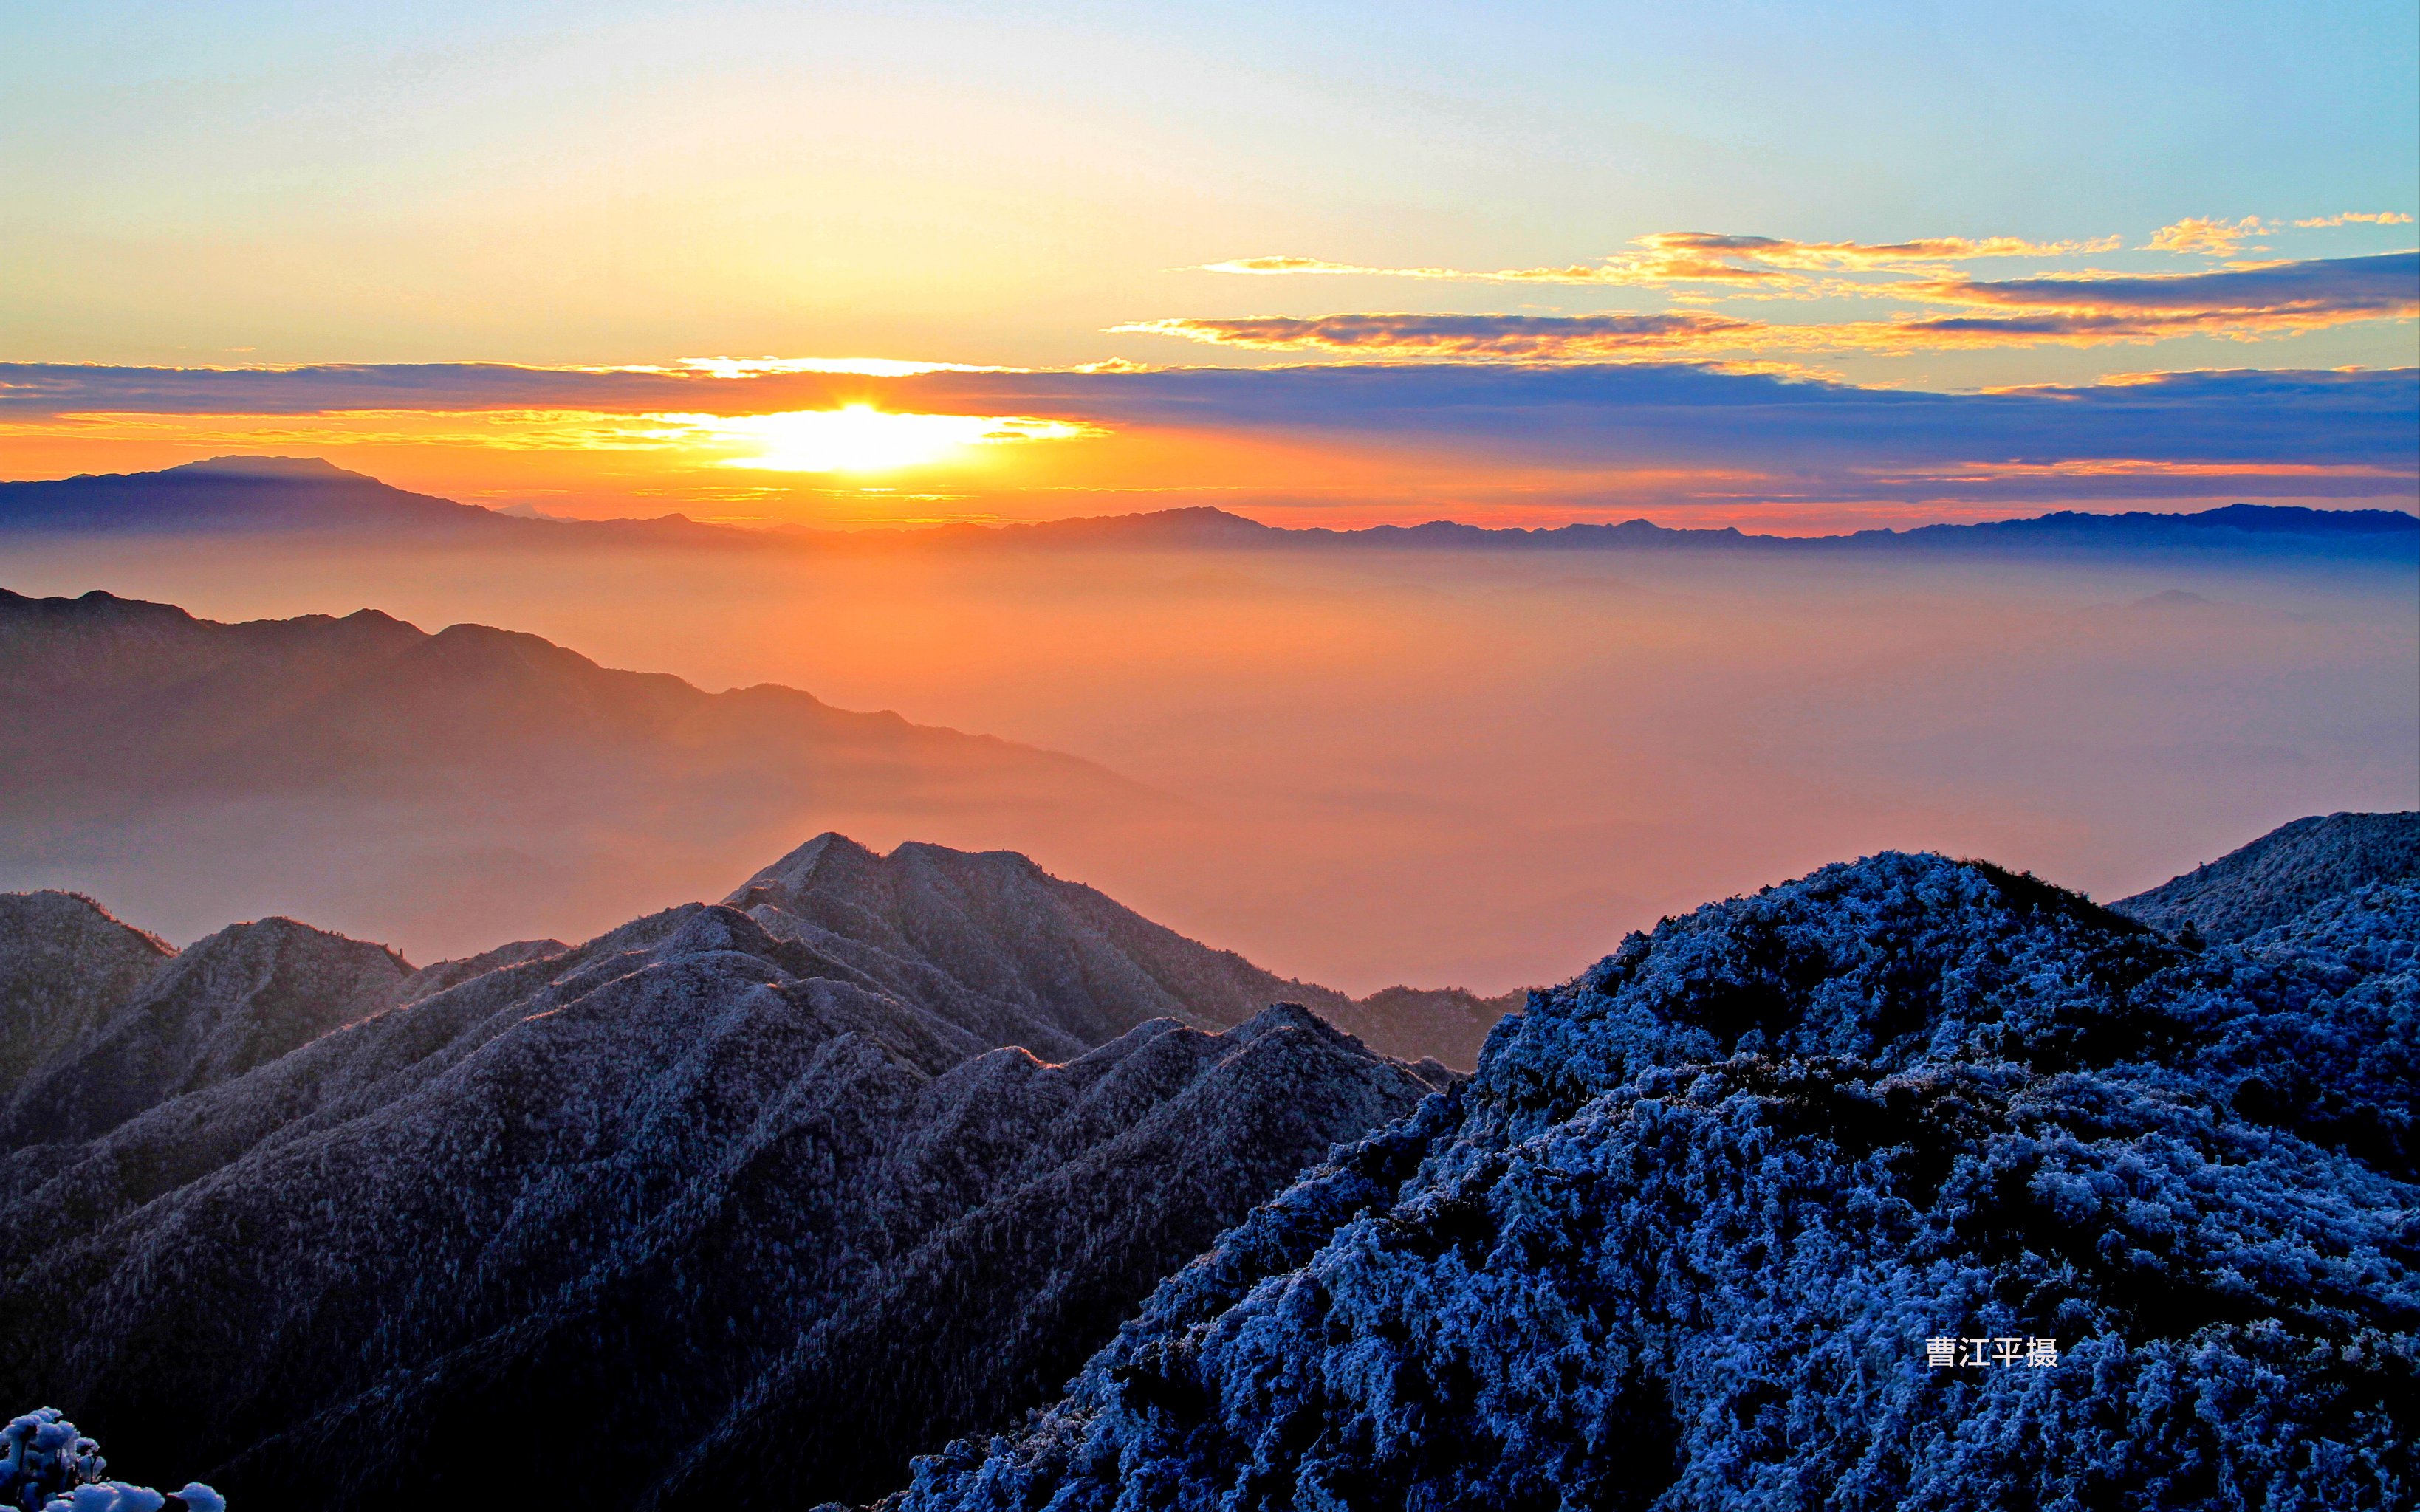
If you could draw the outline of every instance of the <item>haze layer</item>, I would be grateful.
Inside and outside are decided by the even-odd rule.
[[[1564,977],[1606,939],[1692,904],[1836,857],[1892,847],[1990,855],[2116,897],[2304,812],[2420,807],[2420,647],[2410,564],[2177,557],[2119,563],[1699,559],[1618,552],[947,552],[511,551],[179,543],[11,545],[0,579],[22,594],[79,594],[98,586],[226,620],[378,608],[430,630],[465,620],[535,633],[611,666],[675,673],[709,689],[781,682],[845,709],[876,709],[1084,756],[1177,800],[1143,815],[955,810],[939,835],[895,815],[859,838],[1016,846],[1182,930],[1286,973],[1363,993],[1400,980],[1497,991]],[[169,933],[204,929],[228,909],[146,916],[143,877],[163,858],[119,854],[0,886],[90,886]],[[412,931],[403,881],[340,919],[309,897],[256,901],[391,939]],[[810,805],[717,831],[718,847],[777,849],[825,825]],[[672,903],[706,859],[694,848],[616,861]],[[616,895],[545,932],[607,927],[644,899]],[[537,931],[499,919],[494,940],[407,940],[433,955]]]

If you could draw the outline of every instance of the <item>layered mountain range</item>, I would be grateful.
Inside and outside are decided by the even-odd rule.
[[[211,1481],[238,1510],[452,1505],[1034,1507],[1701,1507],[2105,1504],[2399,1506],[2419,1481],[2420,1263],[2409,1231],[2420,1172],[2420,881],[2375,857],[2420,833],[2409,813],[2307,820],[2248,850],[2294,917],[2226,942],[2218,918],[2174,934],[1990,864],[1887,853],[1668,920],[1494,1027],[1474,1078],[1381,1056],[1301,1007],[1253,1004],[1272,981],[1013,857],[815,839],[713,903],[652,914],[579,946],[531,940],[431,967],[282,918],[234,926],[180,952],[62,893],[0,900],[0,1173],[13,1197],[0,1238],[0,1392],[64,1408],[137,1479]]]
[[[2398,509],[2321,509],[2239,503],[2190,513],[2053,514],[2036,517],[1810,537],[1758,535],[1734,529],[1662,528],[1645,519],[1543,529],[1481,527],[1450,521],[1350,530],[1278,528],[1209,506],[998,527],[964,525],[849,532],[723,527],[675,516],[589,522],[513,515],[401,489],[315,458],[227,455],[151,472],[0,483],[0,533],[144,535],[292,534],[391,538],[528,548],[621,546],[840,550],[899,547],[1034,549],[1432,549],[1696,550],[1778,552],[1903,551],[2009,554],[2165,550],[2420,557],[2420,517]]]
[[[674,677],[610,670],[537,637],[464,624],[432,634],[379,612],[224,624],[103,593],[42,600],[0,592],[0,886],[69,877],[189,936],[218,921],[206,909],[330,907],[347,928],[396,925],[407,949],[477,949],[504,932],[575,935],[690,890],[702,894],[763,856],[768,838],[836,824],[1052,836],[1164,818],[1177,802],[1089,763],[1054,752],[829,706],[802,691],[767,685],[711,695]],[[1277,976],[1152,924],[1089,889],[1049,880],[1031,862],[912,845],[886,864],[846,842],[796,870],[790,918],[822,928],[828,904],[848,913],[836,928],[912,960],[914,903],[1024,918],[1038,911],[1140,951],[1171,984],[1149,1000],[1199,1023],[1230,1026],[1269,1001],[1296,1000],[1387,1052],[1469,1068],[1490,1026],[1522,998],[1398,986],[1366,999]],[[1033,1049],[1058,1055],[1092,1045],[1027,1025]],[[843,875],[852,887],[840,904],[808,878]]]
[[[843,711],[786,687],[760,686],[710,694],[674,677],[609,670],[539,638],[470,624],[431,634],[377,611],[225,625],[104,593],[39,599],[0,594],[0,886],[65,878],[190,939],[229,916],[315,909],[318,921],[380,936],[420,955],[468,953],[504,934],[583,934],[684,896],[708,895],[803,834],[829,827],[1018,842],[1079,823],[1133,823],[1168,810],[1172,800],[1077,758],[872,713]]]
[[[116,1466],[194,1465],[242,1505],[377,1508],[515,1495],[623,1505],[690,1473],[671,1448],[712,1442],[792,1469],[799,1495],[869,1497],[903,1480],[908,1456],[951,1432],[1001,1426],[1071,1373],[1151,1286],[1331,1147],[1403,1115],[1454,1074],[1378,1056],[1299,1006],[1244,1005],[1266,976],[1152,927],[1023,860],[921,849],[887,861],[827,835],[753,879],[730,902],[649,916],[577,948],[537,940],[415,971],[391,951],[280,918],[231,927],[178,953],[67,894],[13,895],[0,906],[0,990],[10,1006],[0,1171],[13,1196],[0,1265],[6,1385],[105,1425]],[[451,1446],[508,1417],[525,1446],[509,1466]]]

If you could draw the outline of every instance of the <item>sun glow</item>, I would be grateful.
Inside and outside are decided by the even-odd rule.
[[[814,472],[872,472],[942,462],[968,449],[1013,442],[1068,439],[1098,433],[1095,427],[1065,422],[1024,418],[887,412],[860,402],[834,409],[731,417],[702,414],[665,414],[651,418],[689,427],[696,440],[718,446],[742,448],[740,454],[721,458],[718,465],[764,471]]]

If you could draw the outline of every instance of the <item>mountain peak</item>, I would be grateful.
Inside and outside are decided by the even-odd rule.
[[[231,455],[209,458],[163,470],[165,474],[286,480],[324,481],[348,480],[374,481],[365,474],[342,469],[322,458]]]
[[[809,840],[751,876],[722,901],[734,907],[748,906],[746,900],[761,889],[801,887],[809,881],[827,856],[837,853],[852,859],[873,861],[880,859],[875,852],[838,831],[826,831]]]

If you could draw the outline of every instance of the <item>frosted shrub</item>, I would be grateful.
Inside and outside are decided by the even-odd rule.
[[[54,1408],[42,1408],[13,1419],[0,1434],[0,1505],[20,1512],[225,1512],[225,1503],[212,1489],[194,1482],[172,1495],[102,1477],[107,1464],[94,1440],[84,1436]]]

